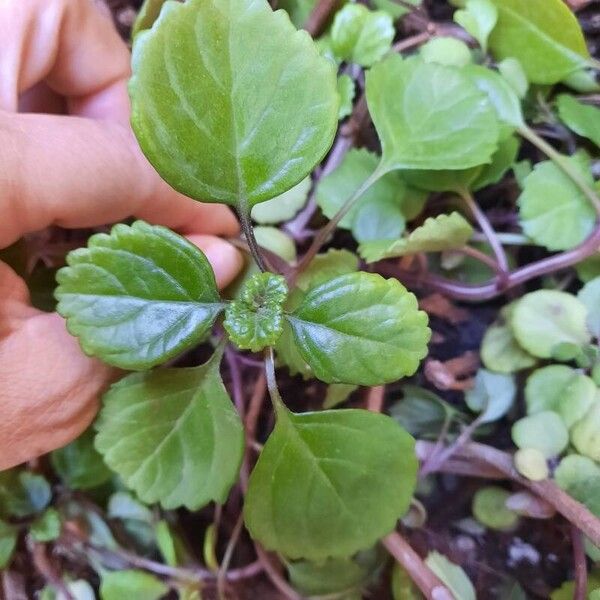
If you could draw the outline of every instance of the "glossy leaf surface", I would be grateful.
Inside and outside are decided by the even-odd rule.
[[[359,385],[377,385],[395,380],[414,373],[427,352],[427,346],[430,336],[427,315],[418,310],[417,299],[396,280],[386,280],[378,275],[361,272],[340,276],[311,289],[291,315],[287,317],[300,353],[319,379],[328,383],[351,383]]]
[[[414,452],[414,440],[389,417],[362,410],[327,411],[299,414],[286,413],[283,409],[251,475],[245,507],[245,522],[252,536],[268,549],[280,552],[290,558],[306,558],[317,562],[330,557],[346,557],[370,546],[394,528],[397,519],[407,510],[416,482],[417,463]]]
[[[399,169],[463,169],[478,165],[489,161],[497,146],[499,127],[495,111],[485,96],[472,82],[469,77],[457,69],[436,64],[425,63],[416,58],[404,60],[396,55],[387,58],[374,66],[367,75],[366,87],[369,110],[382,144],[382,168],[386,170]]]
[[[146,369],[166,361],[200,342],[207,334],[223,306],[220,302],[213,271],[204,254],[184,238],[165,228],[138,221],[131,226],[120,224],[113,227],[110,235],[98,234],[91,237],[86,248],[73,251],[67,257],[68,266],[59,271],[57,277],[59,285],[56,292],[59,313],[66,318],[69,331],[78,337],[85,353],[99,357],[110,364],[126,369]]]
[[[104,397],[104,405],[97,424],[96,447],[103,455],[106,462],[141,499],[148,503],[159,502],[167,509],[183,506],[195,511],[212,500],[222,504],[237,477],[242,457],[244,444],[242,425],[223,384],[218,370],[219,360],[216,356],[204,365],[194,368],[159,370],[143,374],[133,374],[114,385]]]
[[[257,203],[278,196],[300,182],[321,159],[331,144],[337,126],[338,100],[335,69],[318,51],[306,32],[297,32],[284,11],[273,12],[266,0],[190,0],[184,4],[168,3],[153,29],[138,36],[134,46],[132,79],[130,83],[133,127],[143,151],[164,179],[176,189],[195,199],[225,202],[247,212]]]

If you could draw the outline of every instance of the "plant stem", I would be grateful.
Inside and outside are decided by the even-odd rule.
[[[497,239],[504,245],[511,245],[520,246],[535,245],[535,243],[523,234],[502,232],[496,232]],[[475,232],[470,241],[479,242],[486,242],[487,238],[485,235],[479,232]]]
[[[236,522],[232,533],[225,550],[217,576],[217,592],[220,600],[226,600],[226,593],[227,573],[233,554],[241,533],[243,525],[243,515],[240,514]]]
[[[575,588],[573,600],[586,600],[587,596],[588,581],[587,570],[587,564],[585,550],[583,541],[583,537],[580,530],[573,525],[570,526],[573,551],[575,578]]]
[[[454,600],[454,597],[433,572],[400,534],[395,531],[384,538],[382,542],[388,551],[395,559],[400,564],[423,593],[426,598],[436,600]]]
[[[588,184],[579,172],[573,167],[565,156],[560,153],[552,146],[525,124],[518,129],[519,134],[529,141],[547,156],[570,178],[586,197],[590,202],[600,217],[600,198]]]
[[[303,600],[301,595],[299,594],[291,587],[271,560],[270,555],[255,541],[255,550],[265,572],[275,587],[289,600]]]
[[[291,278],[290,286],[294,283],[297,277],[302,271],[306,269],[314,257],[320,250],[339,223],[348,213],[365,192],[388,172],[378,167],[362,184],[342,206],[330,221],[320,230],[307,251],[298,264]]]
[[[458,193],[476,220],[480,228],[484,234],[488,243],[493,251],[496,258],[499,283],[501,284],[506,281],[509,270],[509,264],[503,247],[489,221],[474,199],[471,193],[467,190],[462,190]]]
[[[272,403],[274,409],[277,417],[278,417],[289,412],[282,399],[277,385],[275,371],[275,365],[273,349],[272,347],[268,347],[265,351],[265,371],[267,386]]]
[[[254,234],[253,226],[251,221],[250,212],[245,209],[241,209],[238,213],[242,230],[252,256],[257,265],[262,272],[266,272],[267,269],[258,244]]]

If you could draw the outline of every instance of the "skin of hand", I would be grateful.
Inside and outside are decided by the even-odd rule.
[[[217,236],[237,234],[239,224],[225,206],[201,204],[179,194],[162,181],[142,155],[129,126],[130,107],[126,87],[130,72],[130,53],[115,30],[105,8],[92,0],[0,0],[0,176],[0,249],[8,246],[25,234],[53,225],[69,228],[98,226],[135,216],[152,223],[164,225],[182,233],[205,252],[214,269],[220,288],[230,282],[241,268],[242,258],[232,246]],[[99,396],[116,375],[114,370],[83,354],[76,339],[67,333],[64,321],[57,315],[42,312],[30,306],[27,286],[10,267],[0,261],[0,471],[60,447],[77,437],[90,424],[98,409]]]

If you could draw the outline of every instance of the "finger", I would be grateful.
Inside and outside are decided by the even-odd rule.
[[[17,110],[20,95],[41,81],[46,81],[55,92],[68,98],[71,110],[82,115],[98,118],[114,118],[123,123],[128,121],[129,103],[124,83],[130,74],[129,53],[109,18],[96,8],[91,0],[27,0],[27,2],[11,1],[0,2],[0,34],[3,46],[0,56],[0,108],[13,112]]]
[[[219,235],[235,235],[238,230],[237,221],[226,207],[201,205],[174,191],[155,174],[139,150],[130,130],[117,124],[73,117],[31,114],[14,115],[0,112],[0,247],[7,246],[26,233],[39,230],[52,224],[70,228],[95,226],[110,223],[134,215],[189,233],[207,233]]]

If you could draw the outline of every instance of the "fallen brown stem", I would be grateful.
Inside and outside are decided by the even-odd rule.
[[[587,573],[587,564],[585,550],[583,541],[583,537],[580,530],[571,524],[571,535],[575,573],[575,588],[573,600],[585,600],[587,597],[588,578]]]
[[[272,560],[270,555],[257,543],[255,543],[255,550],[263,567],[265,573],[276,588],[289,600],[302,600],[302,596],[295,591],[288,583]]]
[[[339,4],[339,0],[319,0],[319,1],[311,13],[305,25],[305,29],[314,37],[320,34],[324,29],[333,13]]]
[[[454,596],[451,593],[402,536],[397,532],[393,532],[384,538],[382,542],[388,551],[402,567],[427,598],[437,600],[454,600]]]
[[[370,388],[367,395],[367,410],[378,413],[382,411],[383,407],[385,392],[385,386],[376,386]]]

